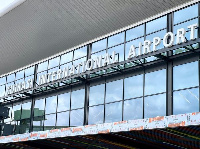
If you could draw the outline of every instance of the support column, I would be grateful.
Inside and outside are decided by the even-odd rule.
[[[35,100],[33,95],[34,95],[35,90],[34,89],[36,86],[37,77],[37,73],[38,65],[37,64],[35,65],[34,74],[33,87],[31,101],[32,101],[31,108],[30,123],[30,127],[29,132],[32,132],[33,130],[33,126],[34,114],[34,110]]]
[[[167,106],[166,111],[166,115],[172,115],[173,113],[173,62],[169,60],[167,62],[167,69],[166,73],[167,77],[165,78],[167,78],[166,83],[167,86],[166,91],[166,96],[167,100],[166,105]],[[167,32],[173,32],[173,13],[171,13],[167,15]],[[171,56],[173,55],[173,51],[169,51],[168,53],[167,51],[167,57]]]
[[[84,125],[87,125],[88,123],[88,119],[89,109],[88,105],[89,107],[89,93],[90,83],[86,80],[89,78],[89,74],[86,75],[85,88],[85,95],[84,110]],[[88,44],[90,45],[87,45],[87,60],[91,58],[91,56],[92,44]]]

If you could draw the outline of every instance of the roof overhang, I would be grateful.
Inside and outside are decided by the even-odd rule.
[[[38,1],[26,1],[16,7],[4,15],[0,19],[0,49],[1,53],[0,58],[0,75],[2,75],[53,55],[55,54],[82,44],[96,40],[109,33],[112,33],[117,30],[118,31],[124,27],[131,26],[131,24],[143,21],[147,18],[152,19],[154,15],[166,13],[171,9],[178,9],[178,6],[185,4],[187,2],[191,4],[199,0],[171,0],[166,2],[165,0],[157,0],[145,1],[147,0],[123,1],[81,1],[77,0],[69,1],[64,0],[54,1],[46,1],[40,0]]]

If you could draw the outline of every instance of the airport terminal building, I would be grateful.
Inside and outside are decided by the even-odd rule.
[[[200,32],[199,28],[200,18],[200,5],[199,1],[193,0],[173,7],[166,11],[155,15],[142,21],[135,22],[131,25],[122,28],[113,32],[89,41],[51,56],[18,69],[0,76],[0,89],[1,111],[4,111],[2,120],[0,141],[4,143],[45,139],[72,136],[94,134],[92,135],[115,133],[123,131],[127,132],[160,128],[165,129],[173,127],[190,127],[195,125],[195,130],[199,129],[200,119],[199,85],[200,81],[199,65],[200,53],[199,45],[200,39]],[[197,149],[200,144],[198,136],[193,147]],[[184,147],[189,147],[186,142]],[[26,1],[24,3],[20,5],[26,5]],[[180,143],[178,147],[182,147]],[[174,144],[169,141],[169,144]]]

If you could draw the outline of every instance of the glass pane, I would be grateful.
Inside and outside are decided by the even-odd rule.
[[[21,118],[21,103],[17,103],[17,104],[13,106],[13,108],[12,115],[15,117],[13,117],[15,121],[19,121]]]
[[[160,95],[149,96],[144,98],[144,118],[150,118],[160,116],[165,116],[166,114],[166,94],[158,94]]]
[[[85,47],[87,46],[83,47],[74,51],[74,60],[87,55],[87,47]]]
[[[116,46],[112,48],[108,49],[108,52],[111,56],[113,52],[114,50],[117,55],[118,53],[119,55],[119,62],[124,61],[124,44],[121,45],[117,46]],[[118,56],[116,55],[116,59]]]
[[[45,100],[46,99],[39,99],[41,100],[37,100],[35,101],[34,112],[34,116],[43,116],[44,114]]]
[[[1,85],[3,86],[0,86],[0,97],[3,97],[5,94],[5,85]]]
[[[167,22],[167,16],[163,16],[163,17],[156,19],[147,23],[146,26],[146,34],[156,31],[161,29],[166,28]]]
[[[100,105],[100,106],[89,107],[89,113],[88,124],[96,124],[103,123],[104,111],[104,105]]]
[[[64,94],[58,95],[58,106],[57,110],[58,112],[63,111],[69,110],[70,108],[70,93],[66,93]]]
[[[190,40],[190,29],[188,29],[188,25],[189,26],[193,24],[197,24],[196,23],[198,24],[198,19],[194,19],[190,21],[187,21],[187,22],[174,26],[174,32],[175,36],[177,33],[177,29],[183,28],[187,31],[185,35],[186,39],[189,40]],[[194,32],[194,37],[197,38],[198,31],[197,27]],[[175,38],[176,40],[176,35]]]
[[[33,132],[38,131],[43,131],[43,128],[44,116],[40,117],[34,117],[33,124]]]
[[[44,130],[48,130],[55,129],[56,115],[57,114],[53,114],[49,115],[45,115],[44,126]]]
[[[25,76],[28,76],[34,74],[34,66],[30,67],[26,69],[25,70]]]
[[[126,44],[125,57],[125,58],[127,61],[128,57],[131,45],[134,45],[136,48],[136,55],[139,55],[139,52],[137,46],[138,48],[139,44],[140,41],[143,45],[144,40],[143,36],[142,38],[137,39],[130,42],[127,42]],[[143,54],[143,49],[142,52]]]
[[[114,103],[106,104],[105,111],[105,121],[106,123],[113,122],[117,122],[122,120],[122,102],[118,102]]]
[[[46,106],[45,110],[45,114],[54,113],[56,112],[57,100],[57,96],[54,96],[46,98],[46,105],[45,108]]]
[[[89,106],[100,104],[103,104],[104,102],[104,96],[105,84],[103,84],[99,85],[90,87],[89,100]]]
[[[193,88],[195,89],[190,89],[179,91],[174,92],[173,97],[173,114],[182,114],[187,113],[198,112],[199,110],[199,89],[197,88]]]
[[[71,109],[75,109],[84,107],[85,92],[85,90],[83,89],[79,90],[77,90],[72,92],[71,99]]]
[[[24,78],[24,70],[20,70],[22,71],[16,72],[16,79],[15,80],[22,78]]]
[[[151,41],[151,45],[150,48],[152,52],[153,50],[153,38],[156,37],[160,37],[162,40],[163,38],[166,33],[166,29],[163,30],[152,34],[146,36],[146,40],[150,40]],[[161,43],[157,46],[156,47],[157,50],[164,48],[163,41],[161,41]]]
[[[47,70],[48,65],[48,61],[38,64],[38,67],[37,72],[41,72],[42,71]]]
[[[144,25],[141,25],[136,27],[126,31],[126,41],[128,41],[132,39],[134,39],[141,36],[144,36]]]
[[[139,76],[134,76],[129,78],[125,78],[124,81],[124,85],[125,89],[124,90],[124,99],[128,99],[138,97],[143,96],[143,75],[137,75]]]
[[[72,110],[70,113],[70,125],[71,127],[76,126],[83,126],[84,114],[84,110],[83,109],[80,109],[76,110]]]
[[[176,24],[185,20],[187,20],[191,18],[197,17],[198,15],[198,4],[191,6],[184,9],[178,11],[174,13],[174,24]]]
[[[92,44],[92,53],[105,49],[106,49],[107,41],[107,39],[103,39],[103,40],[98,41]]]
[[[64,112],[60,113],[57,113],[57,127],[55,128],[62,128],[70,126],[69,125],[69,112]]]
[[[148,95],[158,93],[165,92],[166,90],[166,70],[164,69],[162,70],[161,70],[145,74],[145,95]]]
[[[14,73],[9,75],[7,77],[7,83],[15,80],[15,74]]]
[[[106,103],[116,101],[122,100],[123,88],[123,80],[116,80],[118,81],[114,81],[112,82],[106,83]]]
[[[68,52],[70,53],[67,53],[61,56],[61,60],[60,64],[62,64],[66,63],[70,61],[72,61],[73,56],[73,52]]]
[[[54,58],[50,60],[49,59],[48,69],[59,65],[60,57],[55,57],[57,58]]]
[[[181,65],[175,66],[173,69],[173,89],[175,90],[185,88],[196,86],[198,86],[199,85],[198,80],[198,62],[196,61],[197,62],[193,62]]]
[[[138,99],[128,100],[124,101],[124,120],[128,120],[141,119],[143,118],[143,98],[136,98]]]
[[[2,77],[1,79],[0,77],[0,85],[7,83],[6,82],[6,77]]]
[[[124,42],[124,32],[117,34],[112,36],[108,38],[108,47],[110,47]]]
[[[23,103],[22,106],[22,112],[21,119],[28,119],[29,120],[30,119],[31,111],[31,102],[25,102],[27,103]]]
[[[4,118],[4,123],[8,123],[8,122],[12,121],[12,105],[6,105],[5,107],[9,108],[9,116],[8,114],[9,117],[5,119]]]

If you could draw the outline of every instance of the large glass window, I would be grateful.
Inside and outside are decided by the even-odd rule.
[[[96,42],[92,44],[92,53],[105,49],[106,49],[107,42],[107,38]]]
[[[70,93],[66,93],[64,94],[58,95],[58,105],[57,112],[63,111],[70,110]]]
[[[82,126],[83,125],[84,115],[84,110],[83,109],[79,109],[77,110],[72,110],[70,113],[70,125],[71,127],[76,126]]]
[[[142,25],[135,27],[126,31],[126,41],[128,41],[139,37],[144,36],[144,26],[142,23]]]
[[[156,95],[150,96],[148,96],[144,98],[144,118],[150,118],[160,116],[165,116],[166,114],[166,95],[165,93],[163,94]]]
[[[69,111],[65,112],[57,113],[57,121],[56,128],[60,128],[69,127]]]
[[[112,36],[108,38],[108,47],[112,47],[113,46],[124,42],[124,32],[117,34]]]
[[[136,98],[138,99],[126,100],[124,102],[124,115],[123,119],[126,120],[141,119],[143,118],[143,98]]]
[[[166,92],[166,69],[162,69],[164,70],[161,70],[145,74],[145,95],[149,95],[159,93]]]
[[[127,99],[139,97],[143,96],[143,75],[137,75],[139,76],[135,76],[127,78],[124,79],[124,99]]]
[[[84,106],[85,92],[85,90],[83,89],[80,90],[72,91],[71,100],[71,109],[83,108]]]
[[[54,96],[46,98],[45,114],[55,113],[56,112],[57,102],[57,96]]]
[[[174,88],[173,97],[173,114],[181,114],[185,113],[198,112],[199,110],[199,81],[198,77],[199,73],[198,65],[198,61],[194,61],[196,62],[193,62],[176,66],[173,67],[173,90]]]
[[[104,105],[101,105],[97,106],[89,107],[89,113],[88,122],[89,126],[91,124],[96,124],[103,123],[104,115]]]
[[[176,90],[186,88],[198,86],[199,82],[198,84],[198,62],[196,61],[197,62],[193,62],[181,65],[175,66],[174,65],[173,72],[173,89]]]
[[[89,106],[97,105],[99,104],[103,104],[104,102],[104,96],[105,84],[103,84],[99,85],[90,87],[89,102]]]
[[[122,100],[123,90],[123,80],[116,80],[118,81],[114,81],[112,82],[106,83],[106,103],[117,101]]]
[[[117,122],[122,120],[122,102],[117,102],[113,103],[107,104],[105,106],[105,123],[113,122]]]

